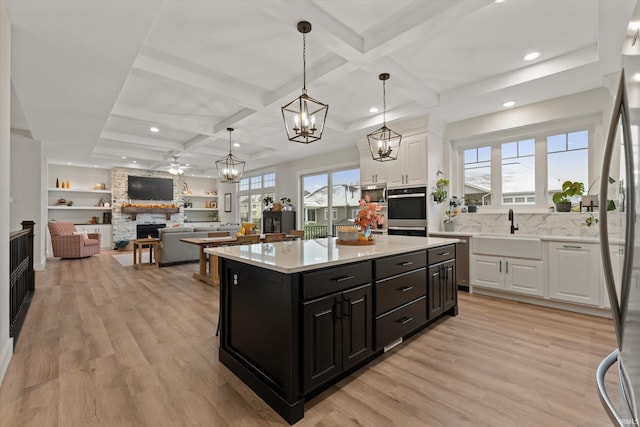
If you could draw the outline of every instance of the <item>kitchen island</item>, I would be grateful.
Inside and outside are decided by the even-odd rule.
[[[336,238],[331,238],[212,248],[204,249],[220,259],[220,361],[240,378],[291,425],[304,417],[304,401],[446,314],[457,315],[457,295],[455,273],[455,239],[396,236],[376,236],[376,245],[360,246],[336,245]]]

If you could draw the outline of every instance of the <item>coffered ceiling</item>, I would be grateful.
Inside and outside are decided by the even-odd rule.
[[[620,69],[622,45],[635,1],[631,0],[364,0],[244,0],[157,1],[151,0],[107,1],[6,0],[12,27],[12,128],[43,142],[49,162],[102,167],[122,166],[166,170],[172,162],[191,165],[188,174],[215,176],[215,161],[228,153],[229,137],[226,127],[235,127],[233,153],[246,160],[250,170],[352,145],[382,123],[382,86],[377,76],[384,71],[392,75],[387,84],[387,120],[392,128],[394,121],[433,115],[450,122],[502,110],[504,101],[516,101],[512,108],[603,86],[605,75]],[[307,37],[307,87],[309,95],[330,105],[323,139],[308,146],[287,141],[280,108],[300,94],[302,86],[302,37],[295,27],[299,20],[309,20],[314,28]],[[522,58],[531,51],[541,52],[537,59],[527,62]],[[380,113],[369,113],[370,107],[380,108]]]

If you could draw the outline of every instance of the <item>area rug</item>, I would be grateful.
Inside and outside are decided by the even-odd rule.
[[[133,266],[133,252],[127,252],[123,253],[113,254],[113,258],[117,260],[121,265],[126,267]],[[143,250],[142,255],[142,260],[143,264],[149,263],[149,255],[148,250]],[[155,252],[154,255],[155,258]]]

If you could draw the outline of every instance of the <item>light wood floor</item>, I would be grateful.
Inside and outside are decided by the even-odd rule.
[[[37,291],[0,391],[0,426],[257,426],[288,425],[218,361],[215,331],[218,313],[218,290],[191,279],[197,264],[134,271],[119,264],[107,252],[85,260],[48,260],[45,271],[37,274]],[[611,320],[460,293],[460,316],[448,317],[306,403],[306,416],[297,426],[610,426],[596,393],[595,372],[597,364],[616,346]]]

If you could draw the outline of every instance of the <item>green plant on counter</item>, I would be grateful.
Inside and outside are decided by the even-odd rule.
[[[571,203],[570,198],[574,196],[581,195],[584,193],[585,188],[583,182],[572,182],[568,180],[562,184],[562,191],[554,193],[552,197],[552,201],[556,206],[556,212],[571,212]]]

